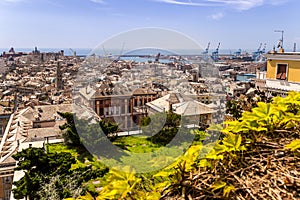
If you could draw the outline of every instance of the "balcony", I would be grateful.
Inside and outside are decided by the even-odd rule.
[[[300,92],[300,83],[293,82],[289,82],[285,80],[279,80],[267,79],[266,82],[265,86],[267,90],[281,91],[285,92],[292,91],[296,91]]]

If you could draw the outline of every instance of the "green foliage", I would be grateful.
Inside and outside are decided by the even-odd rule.
[[[227,185],[227,183],[222,181],[218,181],[216,182],[211,186],[212,190],[213,191],[223,188]]]
[[[83,183],[87,182],[92,179],[103,176],[108,170],[104,165],[95,160],[91,161],[86,161],[83,163],[77,159],[81,156],[76,149],[71,149],[61,144],[54,144],[49,146],[47,154],[44,150],[45,149],[33,148],[26,149],[12,156],[19,162],[16,170],[25,170],[25,176],[18,181],[14,183],[16,187],[13,191],[15,198],[21,199],[27,196],[31,199],[60,199],[70,197],[79,197],[86,189]],[[84,154],[87,156],[90,154]]]
[[[153,143],[164,146],[170,143],[170,142],[175,136],[178,132],[178,128],[180,124],[181,120],[181,116],[177,114],[171,112],[168,112],[164,113],[156,113],[156,114],[149,117],[147,117],[143,118],[141,123],[142,127],[143,135],[150,136],[148,140],[152,142]]]
[[[271,98],[266,96],[265,97],[265,93],[259,90],[255,90],[254,93],[245,95],[241,94],[243,95],[238,94],[236,98],[237,99],[228,100],[226,106],[226,113],[230,115],[235,119],[239,119],[242,117],[242,113],[245,111],[251,111],[253,107],[254,108],[256,107],[258,102],[263,102],[267,103],[271,101]]]
[[[290,149],[292,151],[297,151],[295,150],[300,149],[300,139],[298,139],[291,142],[291,143],[285,146],[285,149]]]
[[[120,137],[116,139],[113,143],[115,145],[125,150],[127,150],[133,153],[146,153],[155,151],[159,149],[160,145],[152,143],[152,142],[147,139],[147,137],[143,136],[127,136],[125,137]]]
[[[229,134],[222,139],[223,140],[218,140],[213,147],[205,147],[210,150],[208,152],[203,158],[201,158],[199,163],[198,164],[199,167],[204,167],[202,168],[208,167],[212,169],[215,168],[218,163],[219,160],[224,160],[224,156],[228,162],[231,163],[234,156],[235,158],[237,152],[246,150],[246,148],[242,143],[242,135],[238,134],[229,133]]]
[[[18,166],[15,170],[25,170],[25,176],[18,181],[14,183],[16,187],[13,191],[15,198],[20,199],[29,196],[30,199],[34,199],[38,197],[37,191],[39,191],[43,182],[47,182],[47,179],[56,175],[66,176],[71,174],[70,169],[71,165],[75,163],[75,159],[71,155],[70,153],[51,153],[47,154],[43,149],[35,148],[28,148],[12,156],[14,159],[19,162]],[[64,197],[64,192],[62,191],[59,195],[60,197]]]
[[[103,120],[99,122],[101,128],[105,135],[108,135],[116,133],[118,130],[118,125],[109,121],[105,121]]]
[[[153,175],[153,179],[154,177],[156,181],[162,180],[164,181],[157,184],[156,183],[156,187],[160,190],[164,190],[164,192],[169,193],[177,193],[181,195],[182,196],[184,196],[190,191],[186,189],[191,187],[189,185],[187,173],[189,173],[195,169],[196,162],[199,158],[199,154],[202,148],[202,145],[193,145],[175,162],[161,171]]]
[[[228,198],[231,192],[236,190],[236,188],[232,185],[226,185],[223,190],[223,196],[227,198]]]
[[[294,115],[299,114],[300,108],[300,93],[298,92],[289,92],[288,96],[284,98],[279,97],[275,97],[273,100],[273,103],[276,105],[280,106],[282,111],[293,113]]]
[[[100,193],[100,198],[103,199],[124,199],[127,197],[131,199],[135,199],[133,198],[132,197],[132,193],[136,186],[141,180],[142,179],[138,178],[134,175],[134,171],[133,171],[129,168],[125,168],[120,170],[115,169],[111,169],[109,172],[107,179],[108,184],[104,187]]]
[[[214,183],[211,187],[213,192],[217,190],[222,189],[223,191],[223,196],[227,198],[228,198],[231,192],[235,190],[235,187],[232,185],[227,185],[227,183],[222,181],[218,181]]]
[[[77,146],[82,145],[81,140],[78,134],[75,126],[74,115],[71,113],[62,113],[58,112],[59,115],[67,120],[67,121],[64,125],[60,126],[60,129],[65,131],[63,133],[64,140],[66,144],[71,144],[75,146]]]
[[[209,134],[208,133],[204,131],[200,131],[195,129],[196,130],[191,130],[191,134],[195,135],[195,137],[194,141],[198,141],[202,142],[209,137]]]
[[[111,142],[117,138],[114,134],[118,129],[118,125],[114,123],[105,121],[103,120],[98,123],[91,123],[87,120],[79,119],[74,115],[70,113],[58,113],[63,117],[67,119],[67,122],[59,128],[64,131],[63,133],[64,141],[67,145],[72,147],[79,148],[94,155],[109,155],[114,153],[110,147]]]
[[[203,196],[209,199],[235,199],[238,193],[244,195],[248,192],[246,186],[240,186],[239,177],[253,166],[247,163],[253,159],[252,154],[257,155],[254,150],[260,149],[264,150],[262,140],[268,139],[278,139],[281,133],[292,134],[299,139],[300,117],[300,94],[292,92],[285,98],[277,97],[270,101],[266,98],[260,103],[258,96],[241,98],[229,105],[231,114],[237,119],[233,121],[224,123],[224,127],[220,125],[212,125],[206,132],[195,130],[184,130],[181,137],[186,137],[188,133],[198,139],[185,151],[174,163],[175,155],[179,152],[179,146],[170,147],[167,152],[148,157],[144,154],[138,154],[158,151],[160,147],[169,143],[178,132],[178,123],[182,119],[171,113],[158,114],[152,117],[142,119],[143,130],[148,137],[126,137],[118,138],[113,142],[127,152],[136,153],[138,155],[129,157],[123,156],[119,159],[125,164],[139,164],[143,167],[148,164],[149,169],[160,166],[164,163],[173,162],[162,170],[146,174],[136,174],[134,169],[129,167],[110,170],[108,174],[96,169],[101,169],[102,164],[95,158],[84,162],[78,161],[78,151],[71,152],[72,156],[76,158],[76,163],[71,163],[71,168],[67,164],[70,160],[63,164],[63,160],[57,158],[57,162],[62,162],[62,166],[57,166],[52,172],[50,177],[56,177],[55,173],[69,173],[68,179],[74,175],[73,170],[87,175],[80,181],[81,187],[84,183],[88,183],[89,193],[77,199],[93,199],[96,195],[98,199],[136,199],[140,200],[165,198],[176,199],[191,199]],[[26,173],[24,178],[30,185],[23,186],[24,181],[17,186],[17,193],[21,197],[27,195],[34,195],[29,193],[26,187],[32,187],[35,191],[40,189],[39,175]],[[36,152],[32,154],[41,158],[36,160],[26,159],[19,165],[29,171],[34,171],[38,167],[31,167],[47,161],[41,152]],[[300,140],[298,139],[285,146],[285,150],[291,150],[296,155],[300,147]],[[221,136],[215,143],[206,143],[210,132],[221,132]],[[102,123],[102,128],[106,134],[112,133],[117,130],[115,125]],[[87,139],[95,141],[95,145],[99,143],[98,136],[94,138],[89,134],[98,128],[91,126],[87,130]],[[98,193],[91,181],[96,179],[101,181],[102,190]],[[63,193],[59,196],[77,198],[71,193],[62,189]],[[265,169],[258,169],[252,173],[264,176]],[[58,154],[68,150],[59,147]],[[166,121],[161,129],[161,123],[164,119]],[[45,186],[52,187],[57,184],[51,184]],[[203,182],[203,187],[196,185]],[[49,183],[54,182],[48,177]],[[67,127],[73,130],[72,125]],[[265,144],[275,146],[276,144]],[[41,166],[39,170],[44,171]],[[160,131],[155,132],[156,128]]]
[[[247,111],[243,113],[241,119],[224,123],[228,126],[222,131],[225,133],[243,133],[249,135],[247,136],[252,142],[259,141],[262,136],[276,137],[276,132],[282,130],[297,131],[299,130],[300,120],[299,113],[300,109],[299,102],[300,97],[299,93],[290,92],[287,98],[277,97],[270,103],[258,102],[257,107],[253,108],[251,112]]]
[[[235,134],[231,133],[229,133],[222,141],[222,142],[225,147],[225,152],[236,151],[242,151],[247,149],[243,146],[241,146],[242,138],[242,136],[240,135]]]
[[[155,144],[162,146],[164,146],[170,143],[171,140],[172,142],[172,140],[176,135],[178,133],[178,129],[176,128],[172,128],[170,129],[164,129],[160,131],[160,132],[153,136],[148,138],[148,141],[150,141]]]
[[[207,198],[213,199],[214,195],[220,199],[232,199],[237,191],[244,189],[236,189],[238,184],[231,178],[224,177],[222,173],[228,172],[229,176],[232,167],[245,166],[243,155],[257,144],[262,137],[275,137],[280,130],[298,132],[300,121],[298,117],[300,106],[298,98],[298,94],[291,93],[287,98],[291,98],[288,103],[284,98],[276,97],[271,103],[268,99],[264,99],[265,102],[258,102],[259,99],[243,99],[244,103],[237,103],[235,110],[240,109],[240,116],[236,113],[237,120],[225,123],[225,128],[219,125],[212,125],[208,130],[209,132],[222,132],[220,139],[213,143],[202,144],[198,141],[207,141],[208,133],[194,130],[190,133],[197,138],[198,142],[194,143],[188,150],[173,163],[156,173],[151,177],[142,177],[136,174],[131,170],[126,172],[122,171],[111,171],[107,179],[108,183],[104,184],[104,188],[100,193],[99,199],[159,199],[161,195],[173,198],[192,199],[191,196],[196,195],[195,191],[209,195]],[[147,144],[144,138],[127,138],[117,139],[116,142],[125,149],[134,152],[148,152],[156,149],[155,148],[168,143],[174,137],[177,132],[176,127],[172,127],[164,126],[162,130],[148,139]],[[207,175],[205,180],[210,180],[205,189],[195,187],[193,183],[197,178],[191,179],[193,173],[199,177],[201,183],[201,174]],[[162,155],[152,159],[149,164],[153,166],[174,158]],[[284,147],[294,151],[299,148],[299,141],[297,140]],[[145,118],[142,124],[151,129],[152,118]],[[157,123],[163,119],[162,116],[157,116]],[[157,143],[159,146],[151,146],[151,142]],[[153,123],[152,128],[159,127]],[[141,146],[148,150],[143,151]]]
[[[236,119],[240,118],[242,115],[242,111],[241,113],[242,107],[243,106],[239,105],[238,101],[231,100],[227,102],[226,107],[227,108],[226,111],[227,114],[230,114]]]

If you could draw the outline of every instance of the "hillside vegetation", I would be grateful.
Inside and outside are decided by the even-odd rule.
[[[135,169],[129,167],[105,169],[93,156],[77,153],[74,161],[70,158],[71,166],[64,164],[64,172],[68,166],[71,172],[79,168],[83,169],[87,167],[91,171],[85,179],[75,183],[82,187],[79,195],[68,192],[60,194],[60,198],[79,199],[138,199],[142,200],[165,199],[249,199],[300,199],[300,135],[299,131],[300,121],[300,94],[292,91],[286,98],[276,97],[266,103],[251,99],[251,108],[247,111],[239,110],[240,114],[221,125],[213,125],[205,133],[194,129],[190,134],[196,135],[197,140],[191,145],[189,149],[174,162],[162,170],[141,174],[135,173]],[[127,137],[116,139],[115,143],[128,151],[147,152],[160,148],[162,144],[152,143],[156,139],[135,138]],[[31,167],[40,164],[30,162],[31,157],[24,157],[20,152],[15,158],[20,161],[20,169],[24,166],[22,162],[31,163]],[[221,132],[220,138],[215,142],[202,142],[214,132]],[[42,171],[47,178],[49,184],[55,175],[55,169],[50,173]],[[160,157],[147,165],[154,165],[168,157]],[[14,194],[19,196],[21,184],[17,182]],[[26,170],[36,173],[39,167],[26,168]],[[70,176],[75,177],[77,176],[68,172],[68,176],[62,175],[64,181]],[[41,187],[32,190],[39,190],[38,194],[47,192]],[[60,169],[57,165],[60,159],[58,155],[54,167]],[[76,147],[68,145],[70,151]],[[55,155],[48,153],[52,160]],[[61,186],[57,188],[53,187],[53,191],[58,190]],[[69,152],[66,156],[75,155]],[[25,176],[27,181],[32,177]],[[98,173],[91,173],[94,169]],[[25,195],[30,195],[31,190]],[[70,130],[74,130],[70,124]],[[35,199],[35,195],[30,199]],[[142,145],[144,149],[138,146]],[[160,133],[160,137],[164,135]]]

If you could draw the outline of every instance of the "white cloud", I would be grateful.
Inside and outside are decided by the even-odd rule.
[[[92,2],[100,4],[104,4],[106,2],[103,0],[89,0]]]
[[[209,0],[202,0],[198,1],[186,0],[187,1],[183,0],[154,0],[154,1],[166,3],[179,5],[194,6],[219,6],[219,4],[213,2],[211,3],[210,4]]]
[[[224,13],[221,12],[214,14],[209,17],[214,20],[218,20],[222,19],[225,15]]]
[[[194,6],[218,6],[229,7],[234,8],[238,10],[248,10],[255,7],[261,6],[265,4],[277,5],[280,4],[285,3],[289,0],[151,0],[153,1],[166,3],[179,5]]]

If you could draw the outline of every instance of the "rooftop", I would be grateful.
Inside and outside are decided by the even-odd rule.
[[[265,55],[268,60],[272,59],[273,60],[300,60],[300,52],[285,52],[281,53],[277,52],[270,52],[266,54]]]
[[[23,115],[23,116],[32,121],[36,121],[37,118],[39,118],[39,121],[45,121],[54,120],[60,117],[59,116],[57,113],[58,112],[72,112],[73,110],[73,105],[71,104],[61,104],[57,105],[52,105],[38,106],[30,107]]]

